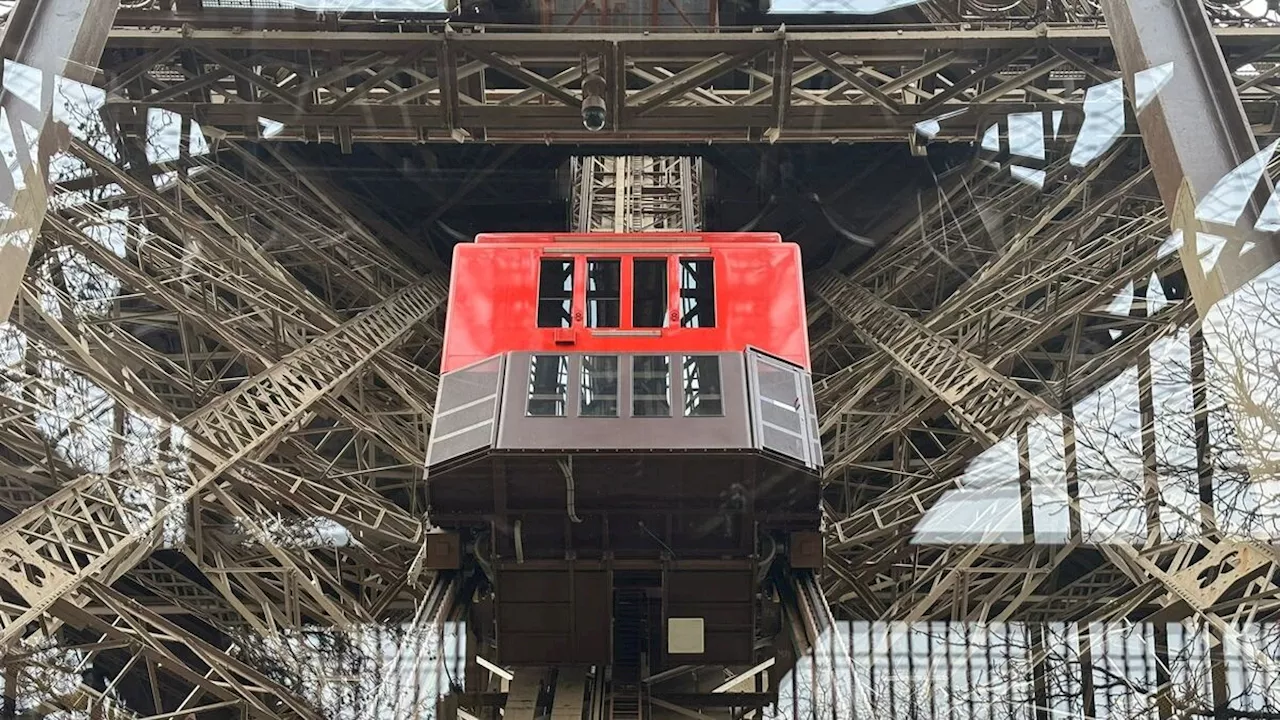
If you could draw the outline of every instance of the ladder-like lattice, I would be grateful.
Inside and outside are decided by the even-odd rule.
[[[573,230],[583,232],[617,232],[692,231],[701,229],[703,222],[702,197],[702,166],[700,158],[684,157],[617,156],[584,156],[571,159],[571,225]]]

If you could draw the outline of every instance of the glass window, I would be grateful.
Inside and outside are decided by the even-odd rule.
[[[588,327],[617,328],[620,324],[620,259],[598,259],[587,261],[587,273],[586,308],[587,312],[586,323]]]
[[[610,355],[587,355],[582,358],[580,415],[584,417],[616,417],[618,413],[618,357]]]
[[[573,283],[573,260],[543,259],[540,265],[537,314],[537,326],[545,328],[570,327]]]
[[[527,415],[539,417],[562,417],[566,415],[568,370],[568,357],[564,355],[535,355],[531,357],[527,407]]]
[[[716,319],[715,305],[713,259],[681,259],[680,264],[680,287],[681,327],[699,328],[714,327]]]
[[[640,328],[663,327],[667,306],[667,263],[665,259],[635,259],[633,267],[633,327]]]
[[[633,356],[632,394],[633,408],[633,416],[644,417],[670,416],[670,397],[669,358],[665,356]]]
[[[683,361],[684,413],[687,417],[704,416],[723,416],[722,390],[719,358],[715,356],[686,356]]]

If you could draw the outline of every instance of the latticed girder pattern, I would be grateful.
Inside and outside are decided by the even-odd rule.
[[[1000,439],[1000,429],[1009,427],[1020,418],[1027,418],[1048,407],[1041,400],[998,373],[951,341],[929,330],[905,313],[835,273],[824,272],[811,279],[814,290],[828,301],[865,340],[887,356],[920,387],[945,404],[964,429],[994,443]],[[855,434],[862,439],[865,445],[852,447],[848,452],[855,456],[867,450],[866,445],[878,445],[887,436],[902,430],[915,419],[904,415],[883,415],[871,420],[872,426],[859,429]]]
[[[119,51],[118,71],[149,75],[144,92],[108,106],[119,118],[143,117],[152,106],[193,115],[232,138],[261,136],[260,118],[277,120],[271,139],[351,144],[359,142],[453,142],[483,138],[485,142],[641,143],[744,142],[904,141],[932,123],[935,141],[969,141],[982,134],[984,119],[1058,105],[1081,105],[1086,87],[1116,78],[1105,27],[974,25],[964,27],[867,28],[856,31],[783,29],[776,32],[705,33],[545,33],[509,27],[479,33],[403,31],[282,33],[154,26],[175,21],[167,16],[114,32],[108,48]],[[602,132],[588,132],[581,125],[584,69],[608,76],[604,96],[610,125]],[[1245,109],[1255,123],[1266,123],[1274,77],[1238,78]],[[1268,63],[1276,51],[1264,31],[1222,32],[1229,49]],[[736,75],[753,78],[752,84],[723,81]],[[515,83],[486,81],[500,72]],[[329,50],[322,59],[314,54],[314,46]]]
[[[1078,213],[1074,220],[1049,227],[1051,219],[1083,193],[1110,162],[1109,158],[1073,183],[1062,185],[1028,220],[1013,241],[975,271],[973,277],[919,321],[921,325],[954,341],[959,347],[974,354],[990,368],[1004,367],[1011,359],[1072,321],[1077,315],[1130,279],[1150,273],[1163,216],[1157,209],[1122,222],[1104,220],[1147,175],[1141,172],[1090,203],[1099,214]],[[821,426],[824,433],[841,424],[828,471],[831,475],[888,441],[891,436],[862,434],[843,415],[850,413],[886,378],[890,368],[901,367],[885,354],[875,353],[819,382],[821,404],[825,406]],[[933,401],[916,394],[900,399],[893,415],[906,415],[905,423],[911,424]],[[914,255],[900,254],[898,260],[911,266],[938,259],[918,246]],[[877,297],[900,297],[903,290],[890,286],[876,290]],[[858,272],[853,283],[875,282],[876,276]]]
[[[337,326],[341,320],[275,260],[241,235],[227,218],[206,226],[136,182],[81,143],[72,146],[79,156],[112,181],[148,201],[146,206],[155,208],[183,242],[152,234],[139,247],[134,267],[98,242],[62,223],[65,239],[128,284],[147,293],[161,305],[171,308],[251,357],[270,357],[273,348],[288,350],[307,342],[308,338]],[[395,417],[383,418],[359,412],[336,401],[328,404],[345,419],[387,444],[406,462],[418,462],[425,454],[420,431]],[[374,361],[374,368],[429,413],[436,386],[434,374],[420,370],[392,354]],[[222,218],[218,205],[185,182],[181,184],[183,194],[217,218]],[[95,219],[89,211],[85,220]]]
[[[815,279],[815,288],[867,338],[867,342],[891,357],[917,384],[953,410],[953,416],[967,424],[970,434],[1002,426],[1008,433],[1035,418],[1052,414],[1054,408],[948,341],[931,333],[912,318],[837,275],[825,274]],[[1122,544],[1106,549],[1140,586],[1152,578],[1222,632],[1235,620],[1217,610],[1218,601],[1242,578],[1260,575],[1265,578],[1278,561],[1276,550],[1264,544],[1237,539],[1202,540],[1208,552],[1198,557],[1184,547],[1162,562],[1159,554]],[[924,515],[926,498],[914,492],[905,499],[916,517]],[[933,591],[940,594],[946,585],[932,580]],[[872,512],[877,518],[884,507],[879,502]],[[969,562],[976,560],[982,549],[977,547]],[[835,529],[838,539],[843,533],[840,524]],[[1254,591],[1266,592],[1270,582]],[[948,564],[949,574],[958,570]],[[836,542],[836,549],[848,541]]]
[[[700,158],[671,156],[584,156],[571,158],[571,223],[577,231],[608,232],[692,231],[702,228],[702,163]]]
[[[60,599],[69,600],[75,588],[90,578],[111,582],[149,550],[157,529],[171,510],[182,506],[242,459],[265,456],[284,431],[298,422],[315,404],[366,368],[372,359],[400,339],[442,303],[447,292],[443,282],[431,279],[397,294],[313,342],[182,421],[191,438],[192,453],[202,461],[186,487],[161,510],[139,520],[127,502],[127,493],[134,489],[130,473],[85,476],[47,500],[31,508],[0,528],[0,551],[9,561],[1,575],[28,605],[21,617],[0,629],[0,640],[7,643],[24,632],[27,623],[36,619]]]
[[[1058,183],[1053,188],[1047,193],[998,173],[959,173],[943,180],[941,201],[892,237],[846,279],[821,273],[811,279],[824,298],[813,315],[835,320],[814,344],[840,346],[818,387],[836,473],[880,461],[895,484],[864,503],[847,503],[834,518],[829,591],[854,596],[867,612],[939,619],[950,596],[1017,597],[997,612],[986,602],[963,618],[987,620],[1014,611],[1067,550],[931,548],[905,560],[905,537],[984,445],[1009,438],[1030,417],[1052,411],[1033,396],[1022,354],[1045,350],[1044,342],[1101,305],[1122,283],[1163,269],[1152,250],[1165,225],[1150,203],[1121,203],[1087,182]],[[190,157],[169,191],[151,192],[108,163],[95,171],[125,188],[130,221],[147,226],[146,241],[120,259],[80,232],[90,214],[61,211],[42,243],[89,257],[137,293],[114,299],[119,314],[57,334],[49,318],[22,317],[19,325],[72,371],[88,376],[124,407],[166,419],[181,417],[248,373],[270,368],[367,307],[418,282],[402,238],[353,211],[311,169],[300,171],[276,145],[269,164],[232,143],[217,142],[236,156],[247,177]],[[381,468],[388,453],[411,465],[421,461],[419,418],[430,413],[434,380],[408,358],[382,352],[349,376],[319,390],[290,373],[242,388],[243,396],[196,411],[190,425],[198,462],[190,484],[228,468],[199,494],[194,537],[185,551],[221,596],[151,558],[136,565],[126,580],[224,630],[271,633],[305,615],[339,624],[376,615],[396,596],[393,553],[413,543],[419,522],[379,490],[399,492],[421,478],[420,469]],[[626,36],[610,59],[622,80],[609,106],[644,110],[623,118],[639,138],[688,141],[673,125],[698,126],[702,136],[778,140],[816,139],[818,114],[845,137],[900,140],[947,110],[967,110],[941,122],[939,139],[969,138],[1000,113],[1079,107],[1084,87],[1115,77],[1103,28],[976,28],[866,32],[858,57],[843,54],[853,35],[788,33],[709,38],[724,53],[711,61],[702,38]],[[596,37],[501,33],[466,38],[328,35],[345,43],[319,59],[300,34],[261,45],[261,35],[196,29],[193,34],[149,31],[117,34],[115,67],[148,76],[113,107],[140,118],[157,103],[183,114],[196,105],[237,137],[285,95],[320,114],[291,113],[282,138],[454,140],[489,129],[488,141],[604,139],[579,132],[575,103],[586,50],[611,44]],[[170,508],[173,479],[144,467],[59,482],[78,475],[45,447],[28,408],[3,405],[0,420],[10,454],[0,466],[0,503],[33,524],[0,528],[0,545],[10,556],[36,548],[43,567],[15,565],[6,580],[57,585],[73,575],[68,602],[48,606],[87,627],[75,604],[92,602],[95,617],[111,617],[113,642],[128,644],[130,662],[179,667],[183,688],[201,688],[205,699],[275,713],[274,689],[239,670],[217,676],[201,665],[225,662],[204,648],[181,647],[182,630],[153,621],[75,577],[112,579],[155,544],[155,508]],[[1203,556],[1184,548],[1103,549],[1111,565],[1035,601],[1044,614],[1074,612],[1139,586],[1131,598],[1167,605],[1176,597],[1216,619],[1240,619],[1244,602],[1228,608],[1210,570],[1265,576],[1272,560],[1264,547],[1206,542]],[[334,518],[363,542],[328,568],[309,553],[262,547],[199,523],[244,514],[251,537],[273,513]],[[1075,398],[1138,357],[1166,328],[1191,319],[1183,301],[1085,358],[1064,377],[1040,378],[1037,385]],[[945,414],[966,433],[937,444],[944,454],[881,461],[879,451],[908,440]],[[1233,57],[1274,57],[1274,33],[1237,28],[1222,33]],[[1238,75],[1251,118],[1269,123],[1275,75]],[[162,332],[179,329],[167,355],[131,336],[127,316],[139,303]],[[983,211],[1018,220],[1018,230],[998,239],[984,230]],[[513,69],[521,88],[477,82],[485,69]],[[6,633],[33,607],[0,606]],[[747,91],[717,80],[726,70],[754,78]],[[439,338],[430,324],[418,323],[401,334]],[[205,366],[176,353],[222,357]],[[270,404],[275,394],[292,395],[290,408]],[[305,361],[292,370],[302,377],[318,370]],[[93,697],[86,686],[67,702]],[[833,264],[848,271],[854,254]]]
[[[1088,212],[1039,234],[1025,232],[968,283],[919,320],[922,325],[956,339],[958,346],[970,350],[990,368],[1005,367],[1024,352],[1121,291],[1127,282],[1143,283],[1152,273],[1165,274],[1178,264],[1175,257],[1160,258],[1158,249],[1170,232],[1163,209],[1151,199],[1131,199],[1135,187],[1150,176],[1145,170],[1090,201]],[[917,386],[910,393],[872,394],[892,369],[901,372],[901,366],[884,353],[873,353],[817,384],[827,390],[822,429],[830,435],[828,473],[833,477],[888,443],[913,422],[903,419],[884,434],[889,418],[921,418],[940,403],[937,396]],[[833,549],[842,550],[888,537],[902,537],[946,491],[958,486],[953,477],[982,446],[974,437],[965,437],[954,444],[943,457],[930,459],[930,477],[904,478],[872,502],[839,515]],[[1055,392],[1060,397],[1080,397],[1116,371],[1132,364],[1151,342],[1167,334],[1170,328],[1186,326],[1194,313],[1184,301],[1166,309],[1108,351],[1095,354],[1072,372],[1067,384]],[[1059,201],[1046,199],[1047,214],[1057,212]],[[1008,437],[1016,428],[1002,428],[999,437]],[[1041,298],[1028,308],[1026,298]],[[853,276],[867,278],[867,270]]]
[[[159,597],[169,601],[225,632],[231,632],[245,625],[244,619],[220,597],[155,558],[149,558],[142,561],[129,571],[128,577]]]
[[[30,508],[0,528],[0,576],[28,605],[17,619],[8,619],[0,632],[0,637],[5,643],[18,636],[56,601],[62,599],[87,577],[101,577],[112,580],[152,550],[156,524],[149,520],[159,515],[136,498],[159,485],[159,477],[145,475],[134,469],[118,469],[109,474],[83,475],[46,500]]]
[[[291,691],[250,665],[196,637],[173,622],[101,583],[90,581],[85,590],[93,596],[95,606],[108,609],[115,618],[81,617],[80,622],[90,630],[100,632],[105,640],[126,643],[139,657],[166,671],[168,681],[183,685],[188,699],[205,697],[206,701],[215,699],[244,706],[249,715],[260,717],[281,717],[317,720],[322,716],[302,701]]]

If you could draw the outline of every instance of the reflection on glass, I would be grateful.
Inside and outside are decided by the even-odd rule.
[[[1017,482],[1017,438],[1012,436],[990,448],[969,464],[959,479],[961,487],[946,494],[915,527],[914,542],[926,544],[945,543],[1019,543],[1023,536],[1021,518],[1019,488]]]
[[[1162,259],[1179,251],[1183,244],[1183,234],[1180,229],[1174,231],[1159,247],[1157,251],[1157,258]]]
[[[943,114],[915,124],[914,128],[919,134],[927,139],[932,139],[940,133],[942,122],[965,113],[967,109],[961,109]]]
[[[1273,191],[1268,197],[1260,214],[1258,219],[1255,224],[1255,229],[1264,232],[1273,232],[1280,231],[1280,195],[1277,191]]]
[[[1239,221],[1250,198],[1256,189],[1280,142],[1279,140],[1267,146],[1234,169],[1218,181],[1204,198],[1197,203],[1195,215],[1198,220],[1233,226]]]
[[[265,139],[269,139],[281,133],[285,127],[283,123],[268,118],[260,117],[258,119],[260,130],[260,135]]]
[[[332,720],[361,720],[367,718],[434,718],[439,699],[450,692],[451,679],[464,675],[466,663],[466,623],[459,621],[441,621],[433,627],[425,620],[430,614],[421,611],[416,622],[359,624],[347,629],[312,627],[284,627],[279,633],[245,645],[245,657],[256,665],[280,668],[296,681],[296,692],[313,705],[323,717]]]
[[[1134,104],[1137,111],[1141,112],[1150,103],[1173,76],[1174,63],[1170,62],[1135,73],[1134,81]]]
[[[580,413],[582,417],[616,417],[618,413],[618,357],[611,355],[587,355],[582,358]]]
[[[1040,543],[1066,543],[1070,538],[1070,515],[1066,481],[1066,459],[1063,453],[1063,418],[1060,414],[1036,419],[1029,427],[1027,433],[1027,454],[1031,487],[1032,517],[1035,531],[1034,540]]]
[[[837,621],[778,683],[778,703],[763,710],[768,720],[797,720],[817,718],[915,718],[934,720],[996,720],[1037,717],[1068,718],[1092,717],[1119,720],[1158,720],[1160,699],[1173,696],[1182,708],[1217,708],[1210,676],[1217,664],[1211,652],[1211,631],[1201,623],[1057,622]],[[1235,717],[1272,715],[1280,705],[1280,681],[1271,658],[1280,642],[1280,623],[1244,623],[1222,643],[1221,669],[1227,690],[1219,710]],[[1167,693],[1143,692],[1168,682]]]
[[[1125,127],[1124,90],[1121,78],[1090,87],[1086,92],[1083,108],[1085,117],[1070,157],[1071,164],[1078,167],[1084,167],[1104,154],[1122,134]]]
[[[1043,189],[1046,178],[1045,170],[1028,168],[1018,165],[1011,165],[1010,170],[1011,176],[1023,183],[1030,185],[1039,189]]]
[[[1035,419],[1028,431],[1026,463],[1030,474],[1036,543],[1066,542],[1071,512],[1077,512],[1082,538],[1087,543],[1141,543],[1153,528],[1165,539],[1189,538],[1200,533],[1201,474],[1194,397],[1195,357],[1189,328],[1153,341],[1147,353],[1151,370],[1147,380],[1134,365],[1073,405],[1073,446],[1067,447],[1060,416]],[[1280,538],[1280,483],[1270,469],[1280,459],[1275,370],[1280,364],[1280,293],[1265,286],[1248,286],[1229,298],[1228,309],[1239,314],[1230,326],[1216,315],[1204,327],[1203,366],[1214,513],[1217,526],[1229,537]],[[1019,462],[1016,442],[1009,437],[973,459],[960,479],[961,487],[946,494],[916,527],[916,543],[1011,542],[1022,531],[1019,500]],[[1142,383],[1149,383],[1154,424],[1151,445],[1143,438],[1140,396]],[[1067,455],[1073,457],[1078,490],[1073,511],[1067,488]],[[1148,484],[1144,459],[1149,452],[1156,470],[1153,486]],[[1160,280],[1153,276],[1148,296]],[[1155,527],[1148,526],[1154,510]]]
[[[1256,188],[1280,141],[1268,146],[1225,176],[1217,183],[1207,196],[1200,201],[1196,208],[1196,219],[1232,225],[1238,222],[1250,197]],[[1259,225],[1266,225],[1264,218],[1259,218]],[[1273,203],[1269,197],[1268,206]]]
[[[1159,312],[1169,305],[1169,299],[1165,292],[1163,285],[1158,274],[1153,272],[1149,280],[1146,291],[1145,296],[1147,304],[1147,310],[1149,314],[1154,314]]]
[[[1029,113],[1015,113],[1008,116],[1008,124],[1010,153],[1016,156],[1045,160],[1044,114],[1039,111]]]
[[[637,417],[665,417],[670,415],[670,378],[669,357],[661,355],[641,355],[633,357],[632,382],[632,414]]]
[[[445,14],[450,13],[449,4],[444,0],[253,0],[252,7],[271,7],[283,9],[294,8],[301,10],[338,13],[357,12],[383,12]],[[208,7],[244,7],[247,3],[243,0],[206,0],[204,5]]]
[[[1000,151],[1000,128],[998,124],[992,124],[984,133],[981,142],[981,147],[985,150],[996,152]]]
[[[1210,273],[1217,264],[1219,258],[1228,243],[1227,238],[1214,234],[1202,232],[1196,232],[1196,251],[1202,270],[1206,273]]]
[[[1133,307],[1135,296],[1134,294],[1135,284],[1134,280],[1129,280],[1126,285],[1116,292],[1112,299],[1108,304],[1105,310],[1107,314],[1125,317],[1129,316]]]
[[[566,415],[568,372],[568,357],[564,355],[533,355],[530,362],[530,375],[527,402],[527,415],[537,417],[562,417]]]
[[[156,140],[146,144],[145,153],[148,161],[153,164],[157,164],[177,160],[179,156],[179,146],[182,134],[182,118],[175,113],[158,108],[149,108],[147,116],[147,136]]]
[[[683,363],[684,409],[685,416],[723,416],[723,407],[719,358],[715,356],[685,356]]]

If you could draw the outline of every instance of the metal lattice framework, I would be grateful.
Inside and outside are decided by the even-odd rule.
[[[116,28],[107,40],[108,57],[118,58],[119,73],[108,84],[128,93],[109,108],[122,122],[146,116],[141,108],[159,107],[186,114],[235,138],[264,135],[259,118],[270,119],[272,138],[334,142],[346,147],[360,140],[396,141],[571,142],[836,141],[904,141],[915,136],[919,124],[962,109],[966,111],[939,124],[935,139],[973,140],[988,122],[1011,113],[1057,109],[1079,111],[1086,87],[1118,77],[1107,31],[1104,27],[965,28],[945,26],[849,32],[811,31],[619,34],[505,32],[428,28],[423,32],[318,32]],[[1226,27],[1217,34],[1225,52],[1241,65],[1267,61],[1278,31],[1270,27]],[[594,72],[606,78],[610,133],[588,133],[579,123],[583,78]],[[1274,74],[1250,71],[1238,75],[1238,88],[1252,123],[1269,128]]]
[[[1141,153],[1134,61],[1117,53],[1103,24],[964,25],[939,3],[925,13],[931,25],[683,34],[545,33],[408,23],[312,23],[303,12],[244,22],[239,10],[127,6],[103,38],[76,24],[53,51],[33,32],[29,1],[6,27],[5,116],[14,150],[0,184],[8,209],[0,255],[0,307],[14,306],[0,332],[0,581],[6,708],[105,717],[350,717],[367,705],[404,717],[400,686],[361,697],[359,683],[319,677],[376,671],[401,678],[426,705],[461,672],[469,708],[495,704],[473,661],[456,668],[441,639],[419,630],[458,621],[452,580],[422,574],[422,472],[446,287],[441,260],[301,162],[290,141],[451,143],[908,142],[922,155],[932,143],[975,142],[981,154],[927,191],[908,186],[871,229],[875,250],[850,245],[808,276],[815,379],[827,464],[827,566],[819,588],[836,615],[873,633],[943,622],[1014,628],[974,646],[1025,661],[1029,706],[1048,713],[1056,668],[1082,676],[1071,692],[1086,715],[1100,714],[1105,628],[1135,622],[1154,662],[1137,690],[1128,665],[1117,675],[1160,718],[1230,706],[1232,661],[1276,673],[1274,642],[1240,647],[1241,628],[1275,617],[1275,532],[1230,532],[1236,507],[1270,500],[1229,482],[1234,471],[1270,481],[1269,456],[1229,456],[1219,429],[1234,405],[1216,396],[1202,328],[1208,282],[1193,271],[1237,236],[1205,249],[1206,213],[1184,206],[1170,218],[1169,166]],[[572,182],[615,201],[570,208],[593,227],[673,227],[697,207],[703,176],[690,158],[578,159]],[[1274,136],[1280,29],[1212,7],[1227,71],[1249,135]],[[1180,697],[1168,622],[1204,635],[1207,695]],[[597,134],[581,129],[582,78],[605,76],[609,126]],[[317,670],[317,646],[359,636],[367,665]],[[387,659],[391,644],[432,655],[430,679]],[[1134,405],[1138,428],[1112,433],[1102,402]],[[1185,378],[1184,425],[1170,430],[1169,373]],[[23,96],[21,68],[44,68],[45,92]],[[1100,9],[1081,5],[1049,20],[1098,20]],[[661,186],[675,176],[682,187],[632,198],[617,190]],[[1171,459],[1179,427],[1190,454]],[[401,628],[393,639],[368,635],[377,626]],[[1194,238],[1179,258],[1173,230]],[[1024,2],[1004,11],[1010,18],[1034,15]],[[1257,151],[1238,146],[1226,169]],[[50,51],[74,62],[41,66]],[[103,57],[100,75],[75,72]],[[931,536],[945,512],[959,518]],[[754,673],[726,678],[730,691]],[[1170,370],[1171,346],[1186,364]]]

